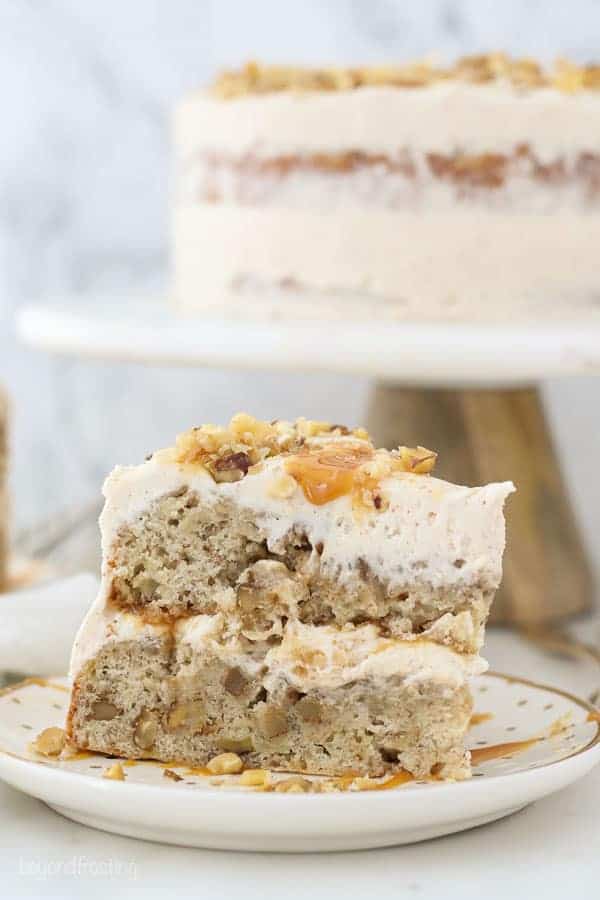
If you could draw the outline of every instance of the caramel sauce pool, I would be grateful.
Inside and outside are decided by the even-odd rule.
[[[517,753],[525,751],[539,742],[540,738],[534,738],[528,740],[511,742],[475,748],[471,749],[471,760],[473,765],[500,758],[506,756],[510,756]]]
[[[302,452],[290,457],[285,464],[286,471],[298,482],[307,500],[314,505],[323,505],[352,492],[354,487],[356,471],[359,467],[373,457],[372,448],[340,443],[334,446],[324,447],[316,451]]]
[[[393,789],[401,785],[414,781],[414,776],[409,772],[405,770],[400,770],[384,782],[380,782],[371,786],[361,787],[361,791],[365,790],[370,791],[376,791]]]

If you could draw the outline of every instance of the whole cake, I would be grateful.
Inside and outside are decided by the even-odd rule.
[[[8,472],[8,402],[5,394],[0,386],[0,591],[7,587],[8,577],[9,533],[8,527],[9,510],[7,480]]]
[[[579,67],[563,61],[548,71],[532,60],[512,60],[500,53],[463,59],[448,69],[421,63],[401,67],[308,70],[250,64],[239,72],[225,73],[211,89],[192,93],[179,104],[175,116],[176,188],[174,215],[175,300],[180,309],[225,316],[357,319],[370,316],[407,320],[541,320],[598,316],[597,249],[600,237],[600,66]]]
[[[456,486],[430,476],[436,455],[422,447],[376,450],[365,431],[306,421],[264,423],[240,413],[226,427],[202,426],[179,436],[174,448],[156,452],[141,466],[115,469],[105,484],[106,503],[102,516],[103,571],[100,592],[75,641],[71,670],[73,684],[67,731],[71,745],[115,755],[203,765],[223,753],[236,753],[246,766],[319,774],[408,772],[415,776],[466,777],[470,770],[464,738],[473,708],[467,680],[487,667],[479,654],[489,607],[500,580],[504,539],[503,504],[513,485],[506,483],[474,488]]]

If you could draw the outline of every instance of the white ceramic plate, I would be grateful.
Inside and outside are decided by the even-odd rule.
[[[22,308],[16,322],[21,336],[29,345],[52,352],[130,361],[274,371],[324,371],[367,375],[388,380],[409,380],[420,383],[519,383],[552,376],[600,373],[600,324],[596,321],[576,323],[560,322],[533,325],[417,324],[394,322],[344,323],[272,321],[250,322],[202,317],[182,317],[175,314],[167,297],[108,296],[81,297]]]
[[[101,776],[115,761],[94,754],[69,761],[34,759],[26,747],[44,727],[63,724],[68,698],[65,679],[25,683],[6,689],[0,697],[0,777],[15,787],[46,802],[58,812],[85,825],[130,836],[174,844],[222,849],[296,852],[362,849],[414,842],[463,830],[501,818],[540,798],[557,791],[586,774],[600,759],[600,726],[597,715],[587,703],[560,691],[501,675],[487,674],[474,681],[476,712],[485,714],[469,733],[469,746],[474,750],[538,738],[528,749],[516,752],[509,746],[494,753],[495,758],[475,765],[473,779],[460,783],[410,783],[394,789],[318,794],[267,793],[239,787],[237,776],[229,776],[221,786],[210,785],[210,778],[188,774],[185,767],[178,767],[181,782],[164,777],[164,765],[146,762],[124,767],[126,781],[117,783]]]

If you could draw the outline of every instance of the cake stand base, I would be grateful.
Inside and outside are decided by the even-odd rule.
[[[368,427],[376,442],[385,447],[422,444],[439,452],[436,474],[450,481],[470,485],[513,479],[518,492],[508,500],[508,533],[503,582],[493,606],[493,622],[539,625],[590,609],[592,594],[592,578],[543,410],[539,389],[532,387],[509,389],[423,389],[378,382],[374,389],[369,408]]]

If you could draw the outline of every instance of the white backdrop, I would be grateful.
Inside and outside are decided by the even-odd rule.
[[[363,380],[309,375],[284,377],[196,370],[156,369],[48,358],[17,347],[11,317],[19,304],[66,292],[154,288],[167,284],[169,110],[180,93],[208,79],[216,67],[253,57],[273,61],[347,62],[402,59],[438,50],[443,56],[501,48],[551,59],[557,52],[582,60],[600,57],[600,3],[595,0],[406,0],[100,0],[0,0],[0,107],[3,113],[0,146],[0,381],[8,385],[14,399],[13,478],[17,524],[22,527],[96,496],[105,472],[116,462],[136,462],[151,448],[169,443],[177,431],[202,420],[223,420],[240,407],[267,417],[300,415],[360,422],[369,386]],[[600,383],[590,379],[547,385],[546,394],[552,421],[589,546],[600,568],[596,536],[600,530],[600,429],[598,422]]]

